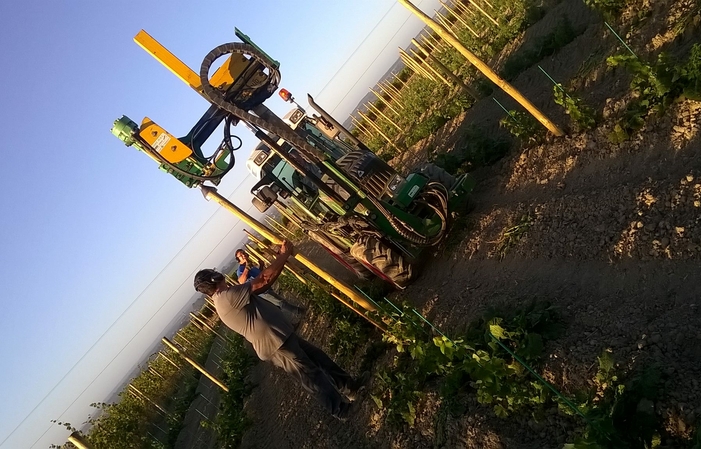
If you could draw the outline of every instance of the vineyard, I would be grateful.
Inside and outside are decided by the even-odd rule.
[[[407,169],[429,160],[456,174],[471,171],[479,181],[469,216],[456,223],[443,247],[424,263],[421,279],[380,304],[393,318],[385,335],[360,320],[344,320],[315,306],[322,294],[287,285],[289,294],[308,301],[311,309],[300,328],[305,337],[325,348],[358,374],[370,366],[374,376],[370,390],[348,423],[338,423],[320,410],[283,375],[260,363],[252,370],[259,383],[247,405],[253,423],[241,447],[298,447],[603,448],[700,447],[698,428],[701,406],[698,298],[701,290],[693,279],[699,268],[701,241],[697,121],[701,110],[697,92],[700,10],[697,2],[562,2],[489,2],[503,25],[497,32],[483,15],[472,18],[489,37],[476,42],[473,35],[453,20],[458,38],[567,131],[567,137],[554,138],[512,100],[476,73],[451,47],[437,47],[433,53],[480,94],[475,100],[464,90],[405,68],[357,123],[358,136],[396,166]],[[348,339],[355,353],[331,343]],[[365,286],[371,296],[384,293]]]
[[[299,249],[377,300],[379,310],[362,318],[337,302],[323,286],[301,282],[294,271],[279,278],[278,291],[310,309],[298,325],[300,335],[324,349],[355,375],[371,370],[372,380],[346,423],[331,418],[283,372],[253,360],[244,344],[228,334],[220,336],[219,371],[229,391],[217,396],[216,416],[190,417],[200,375],[180,363],[155,360],[133,385],[118,404],[101,404],[88,439],[97,448],[264,447],[287,448],[678,448],[701,448],[701,285],[696,281],[701,265],[701,160],[698,156],[701,112],[701,3],[695,0],[479,0],[457,2],[437,19],[462,43],[566,132],[558,138],[434,33],[426,30],[410,52],[401,54],[407,68],[375,87],[376,99],[354,113],[354,134],[390,164],[404,171],[430,161],[452,174],[472,173],[479,181],[466,214],[454,221],[446,241],[421,263],[421,276],[403,291],[391,291],[383,283],[352,280],[327,254],[298,234]],[[189,352],[204,363],[213,352],[214,334],[201,326],[186,331]],[[202,428],[208,439],[195,441],[190,426]]]

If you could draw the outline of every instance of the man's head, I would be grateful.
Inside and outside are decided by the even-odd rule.
[[[235,253],[235,257],[239,264],[241,264],[245,261],[244,259],[247,255],[245,251],[242,249],[237,249]]]
[[[226,285],[226,280],[223,274],[211,269],[203,269],[196,274],[194,280],[194,287],[196,291],[211,296],[215,294],[219,290],[222,285]]]

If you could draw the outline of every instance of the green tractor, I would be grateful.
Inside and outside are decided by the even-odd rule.
[[[254,205],[263,213],[273,205],[297,211],[296,215],[309,237],[319,243],[347,268],[362,278],[378,277],[402,289],[417,275],[416,260],[423,249],[438,246],[447,234],[451,218],[464,207],[474,182],[467,174],[457,179],[435,165],[429,164],[407,175],[400,174],[361,143],[309,97],[309,103],[320,115],[310,116],[299,106],[281,119],[262,104],[278,89],[280,77],[277,63],[237,30],[237,36],[244,42],[224,44],[211,51],[202,62],[198,79],[192,80],[193,74],[163,57],[163,48],[159,47],[159,60],[185,79],[212,104],[210,108],[185,137],[177,139],[147,119],[139,126],[125,116],[117,120],[112,132],[128,145],[133,145],[153,158],[166,170],[190,188],[208,182],[216,185],[234,164],[233,154],[241,140],[231,134],[231,127],[238,124],[246,125],[260,141],[247,162],[247,167],[259,180],[252,190]],[[224,138],[214,154],[208,157],[202,155],[201,146],[223,121]],[[212,77],[209,72],[216,60],[228,57]],[[161,46],[142,38],[143,48]],[[280,93],[284,100],[295,101],[283,88]]]

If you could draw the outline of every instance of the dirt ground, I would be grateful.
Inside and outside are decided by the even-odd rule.
[[[449,335],[456,335],[490,306],[516,307],[534,299],[547,300],[558,306],[567,327],[566,335],[546,345],[547,360],[542,369],[548,379],[566,394],[587,386],[596,371],[596,356],[609,347],[624,371],[654,363],[664,367],[665,399],[654,405],[672,433],[683,436],[691,432],[701,416],[701,287],[701,172],[700,141],[701,103],[684,101],[674,105],[662,119],[652,118],[635,138],[617,146],[607,140],[608,125],[526,149],[516,150],[493,166],[475,172],[478,183],[466,229],[454,230],[449,247],[438,249],[417,281],[395,296],[413,304]],[[418,408],[415,428],[395,428],[385,425],[375,404],[368,398],[359,403],[350,421],[342,423],[328,416],[297,384],[262,362],[254,370],[255,389],[246,406],[254,424],[243,440],[243,448],[427,448],[560,448],[573,438],[576,421],[553,413],[543,423],[516,416],[503,421],[469,395],[465,399],[467,412],[456,419],[440,411],[439,395],[429,392]],[[623,71],[606,70],[605,56],[616,53],[617,41],[605,29],[601,19],[578,0],[564,0],[508,50],[517,51],[535,35],[544,33],[565,13],[582,32],[575,41],[540,64],[558,80],[572,80],[588,103],[611,117],[623,106],[630,79]],[[699,39],[698,26],[701,16],[689,16],[693,2],[664,0],[646,3],[641,1],[623,15],[622,35],[645,57],[661,51],[682,52]],[[462,127],[475,123],[493,126],[504,115],[488,97],[427,141],[415,145],[397,165],[414,165],[426,157],[426,148],[458,152]],[[535,66],[521,74],[513,84],[562,125],[568,121],[552,102],[551,87]],[[301,335],[324,348],[328,325],[322,317],[308,315],[299,326]],[[499,251],[497,243],[506,227],[528,222],[527,231],[508,251]],[[648,7],[652,15],[636,25],[633,17]],[[690,21],[684,34],[674,32],[680,20]]]

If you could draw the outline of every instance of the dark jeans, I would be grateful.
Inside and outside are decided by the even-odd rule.
[[[298,380],[304,389],[316,397],[332,415],[337,416],[341,409],[341,405],[344,401],[343,397],[340,392],[349,392],[353,385],[353,378],[336,364],[320,349],[293,333],[273,356],[271,360],[275,365],[283,369],[290,375]]]

